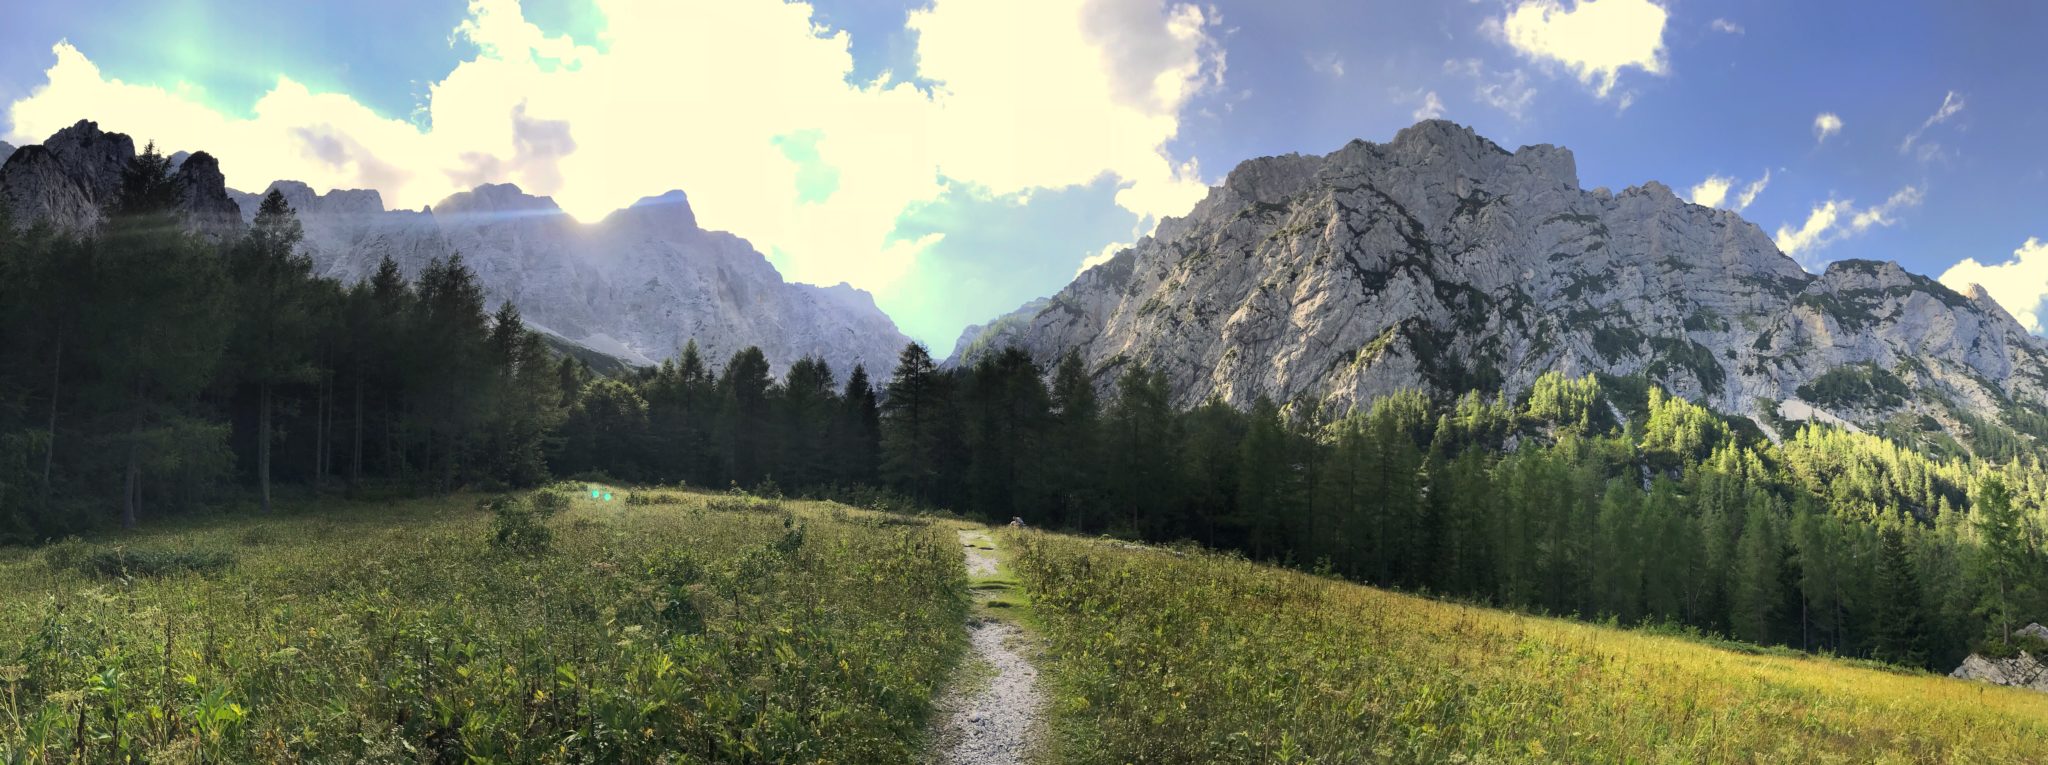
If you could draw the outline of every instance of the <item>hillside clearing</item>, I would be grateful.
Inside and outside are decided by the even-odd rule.
[[[465,762],[904,762],[918,756],[934,692],[964,649],[961,562],[950,532],[914,518],[885,517],[832,505],[665,492],[627,495],[608,503],[572,486],[576,498],[540,530],[494,522],[472,495],[381,505],[320,504],[289,515],[200,521],[32,551],[0,552],[0,761]],[[158,575],[88,573],[83,561],[149,561]],[[544,548],[515,554],[486,541],[513,537]],[[221,560],[230,564],[180,572],[183,562]]]
[[[1737,652],[1665,636],[1456,605],[1363,587],[1206,553],[1149,551],[1055,535],[1025,534],[1012,545],[1049,650],[1057,763],[1602,762],[1675,763],[1820,762],[1859,763],[2030,763],[2048,760],[2048,695],[1817,659]]]

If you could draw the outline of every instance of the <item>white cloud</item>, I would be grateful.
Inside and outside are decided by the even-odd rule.
[[[1745,33],[1745,28],[1739,24],[1724,18],[1716,18],[1711,22],[1710,27],[1713,31],[1730,34],[1741,35]]]
[[[1419,121],[1440,118],[1444,113],[1444,105],[1435,91],[1428,91],[1423,95],[1421,104],[1411,115],[1414,120]]]
[[[1833,243],[1862,233],[1874,227],[1889,227],[1897,222],[1896,213],[1902,209],[1918,206],[1925,196],[1917,187],[1907,186],[1894,193],[1882,203],[1870,208],[1858,209],[1851,201],[1831,199],[1813,209],[1804,223],[1797,229],[1782,224],[1776,232],[1775,243],[1781,251],[1796,258],[1809,267],[1818,263],[1812,257],[1812,253]]]
[[[1333,52],[1321,54],[1309,54],[1305,55],[1308,65],[1313,71],[1340,79],[1344,77],[1345,71],[1345,61],[1337,54]]]
[[[938,197],[942,176],[1002,194],[1082,184],[1112,173],[1125,185],[1116,203],[1150,219],[1185,212],[1206,190],[1195,163],[1173,159],[1166,150],[1191,99],[1221,84],[1225,67],[1213,11],[1168,0],[1042,0],[1030,4],[937,0],[910,14],[920,76],[937,84],[929,95],[905,84],[847,83],[853,65],[847,34],[821,27],[808,4],[767,0],[680,4],[663,0],[595,0],[607,22],[602,50],[547,34],[525,20],[517,0],[474,0],[456,35],[481,51],[431,86],[420,124],[382,117],[345,94],[319,94],[284,76],[245,116],[218,113],[184,91],[108,79],[80,50],[60,42],[48,82],[12,105],[13,143],[33,143],[82,117],[172,149],[207,149],[219,155],[231,186],[253,190],[285,177],[323,188],[375,188],[395,207],[419,207],[480,182],[514,182],[587,221],[670,188],[686,189],[703,225],[733,231],[779,257],[788,278],[883,288],[909,270],[928,242],[891,239],[906,206]],[[817,159],[836,171],[838,185],[823,196],[797,188],[801,169],[776,138],[814,132]]]
[[[1520,69],[1505,71],[1489,71],[1478,58],[1447,60],[1444,65],[1444,73],[1471,78],[1474,82],[1474,99],[1504,112],[1519,121],[1533,101],[1537,91],[1529,85],[1526,73]]]
[[[1844,124],[1839,116],[1831,112],[1824,112],[1819,114],[1814,118],[1813,127],[1817,143],[1823,143],[1831,136],[1839,133],[1842,129]]]
[[[1920,142],[1927,131],[1953,117],[1964,109],[1965,102],[1962,96],[1953,91],[1948,91],[1938,109],[1920,125],[1903,138],[1899,151],[1903,154],[1911,153],[1916,143]],[[1922,144],[1918,157],[1924,161],[1941,156],[1941,147],[1933,142]]]
[[[1736,196],[1732,209],[1739,212],[1751,205],[1755,200],[1767,187],[1771,179],[1771,170],[1767,167],[1762,176],[1749,184]]]
[[[2041,318],[2044,299],[2048,299],[2048,243],[2031,237],[2003,263],[1986,265],[1968,257],[1940,275],[1939,281],[1957,291],[1967,293],[1972,285],[1979,285],[2030,332],[2041,333],[2043,329]]]
[[[1579,0],[1569,9],[1558,0],[1521,0],[1500,23],[1501,36],[1513,49],[1538,61],[1556,61],[1571,69],[1583,83],[1593,86],[1598,96],[1604,98],[1614,90],[1620,70],[1632,66],[1654,75],[1666,72],[1662,37],[1668,14],[1664,8],[1648,0]]]
[[[1709,177],[1691,188],[1688,197],[1692,203],[1708,207],[1719,207],[1724,200],[1735,179],[1725,176],[1714,175]]]
[[[1694,204],[1710,207],[1719,207],[1739,212],[1749,206],[1768,184],[1770,179],[1770,172],[1768,167],[1762,176],[1745,186],[1731,197],[1730,192],[1738,181],[1735,177],[1712,175],[1690,189],[1688,197]]]
[[[1076,277],[1098,265],[1107,262],[1120,252],[1133,246],[1130,242],[1117,242],[1106,245],[1097,253],[1084,258],[1075,273]]]

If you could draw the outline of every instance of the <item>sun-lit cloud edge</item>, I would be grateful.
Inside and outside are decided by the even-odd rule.
[[[2043,330],[2041,318],[2044,301],[2048,301],[2048,243],[2030,236],[2006,261],[1990,264],[1981,263],[1974,258],[1966,258],[1947,269],[1938,279],[1944,285],[1967,294],[1972,286],[1978,286],[2030,332],[2041,334]]]
[[[81,49],[60,41],[45,83],[9,107],[11,143],[31,144],[83,117],[173,150],[210,150],[236,188],[259,189],[276,179],[301,180],[316,188],[376,188],[393,208],[419,208],[484,182],[508,182],[552,199],[578,219],[595,220],[642,197],[684,188],[702,224],[748,237],[795,281],[879,289],[900,279],[935,239],[891,237],[902,211],[959,181],[1005,195],[1087,183],[1107,173],[1121,180],[1115,203],[1146,220],[1184,213],[1207,189],[1198,164],[1169,154],[1183,111],[1198,97],[1222,86],[1226,62],[1213,9],[1165,0],[1049,0],[1027,6],[939,0],[908,14],[906,28],[915,33],[919,87],[894,82],[848,82],[853,65],[848,34],[822,26],[808,4],[763,0],[682,4],[645,0],[597,0],[606,25],[599,45],[582,45],[527,22],[517,0],[474,0],[450,40],[476,49],[430,89],[418,119],[387,118],[344,93],[316,92],[284,75],[245,115],[227,114],[203,104],[188,90],[108,78]]]

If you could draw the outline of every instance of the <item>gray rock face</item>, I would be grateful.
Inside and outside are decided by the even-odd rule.
[[[383,257],[390,256],[409,275],[415,275],[432,259],[461,254],[492,301],[511,300],[529,323],[546,332],[635,364],[654,364],[677,354],[685,342],[695,338],[709,362],[719,364],[747,345],[759,345],[778,370],[805,356],[823,357],[841,379],[862,363],[872,376],[887,376],[906,339],[866,292],[844,285],[825,287],[786,283],[766,258],[737,236],[700,229],[682,191],[643,200],[592,225],[577,223],[547,198],[527,195],[512,185],[489,185],[455,195],[424,211],[387,211],[375,191],[338,190],[318,195],[301,182],[281,181],[273,184],[296,210],[306,233],[305,247],[319,274],[351,283],[370,277]],[[262,195],[236,194],[243,219],[252,219]]]
[[[1972,653],[1950,676],[1955,678],[2048,692],[2048,664],[2044,664],[2040,658],[2024,651],[2012,657],[1999,660]],[[2048,629],[2039,624],[2032,624],[2017,631],[2017,635],[2048,642]]]
[[[683,192],[648,198],[593,225],[578,224],[546,198],[530,196],[510,185],[489,185],[452,196],[427,211],[387,211],[376,191],[336,190],[320,195],[301,182],[273,183],[298,212],[317,273],[349,284],[369,278],[386,255],[415,277],[431,259],[460,255],[477,274],[491,304],[511,300],[531,325],[568,341],[634,364],[653,364],[674,356],[688,339],[696,339],[710,363],[719,364],[747,345],[759,345],[779,371],[803,356],[823,357],[841,379],[863,363],[873,378],[886,380],[906,339],[867,293],[844,284],[828,287],[786,283],[766,258],[737,236],[700,229]],[[37,145],[15,150],[0,168],[0,197],[21,224],[46,222],[67,232],[90,232],[100,224],[103,209],[117,197],[123,171],[135,155],[134,141],[84,120]],[[175,180],[185,192],[185,218],[192,229],[218,242],[241,234],[264,196],[226,189],[216,158],[202,151],[175,155]]]
[[[1519,393],[1545,372],[1644,375],[1677,393],[1728,412],[1760,415],[1832,369],[1853,368],[1896,378],[1917,394],[1898,401],[1830,401],[1815,406],[1863,425],[1909,411],[1959,430],[1955,408],[1995,417],[2003,406],[2048,404],[2048,349],[1981,293],[1965,296],[1888,263],[1843,260],[1816,278],[1780,252],[1762,230],[1733,213],[1689,204],[1655,181],[1615,194],[1580,189],[1571,152],[1543,144],[1510,152],[1454,123],[1432,120],[1404,129],[1386,145],[1355,141],[1326,156],[1275,156],[1242,163],[1186,217],[1165,219],[1154,235],[1081,275],[1047,303],[1004,317],[960,346],[965,362],[977,351],[1019,344],[1043,362],[1078,352],[1105,386],[1129,363],[1165,372],[1181,406],[1214,396],[1241,407],[1260,397],[1314,399],[1343,412],[1403,387],[1454,395],[1470,389]]]
[[[17,222],[41,221],[63,231],[80,232],[96,229],[103,208],[116,201],[123,171],[135,155],[134,141],[124,134],[101,132],[96,123],[83,120],[54,134],[41,145],[22,147],[14,151],[0,168],[0,201],[8,205]]]
[[[1,153],[6,162],[0,165],[0,204],[7,204],[17,222],[45,222],[60,230],[75,233],[92,231],[98,226],[107,207],[117,201],[123,172],[136,154],[134,142],[125,134],[101,132],[96,123],[83,120],[56,133],[42,144]],[[217,161],[207,153],[180,154],[175,156],[173,180],[184,192],[184,216],[193,230],[214,241],[224,241],[238,235],[242,226],[235,203],[228,197]]]

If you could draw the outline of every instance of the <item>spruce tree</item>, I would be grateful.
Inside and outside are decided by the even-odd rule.
[[[244,383],[256,389],[257,425],[255,441],[260,510],[272,512],[272,476],[274,389],[281,385],[309,380],[315,373],[308,354],[316,319],[310,313],[312,259],[297,251],[304,234],[300,223],[281,192],[273,188],[263,199],[249,231],[230,251],[229,270],[235,289],[237,316],[229,353]]]
[[[885,479],[899,489],[921,500],[930,500],[934,493],[934,480],[939,473],[940,441],[938,430],[942,422],[945,392],[941,374],[923,346],[912,342],[901,353],[897,367],[887,387],[887,395],[881,407],[882,472]]]

